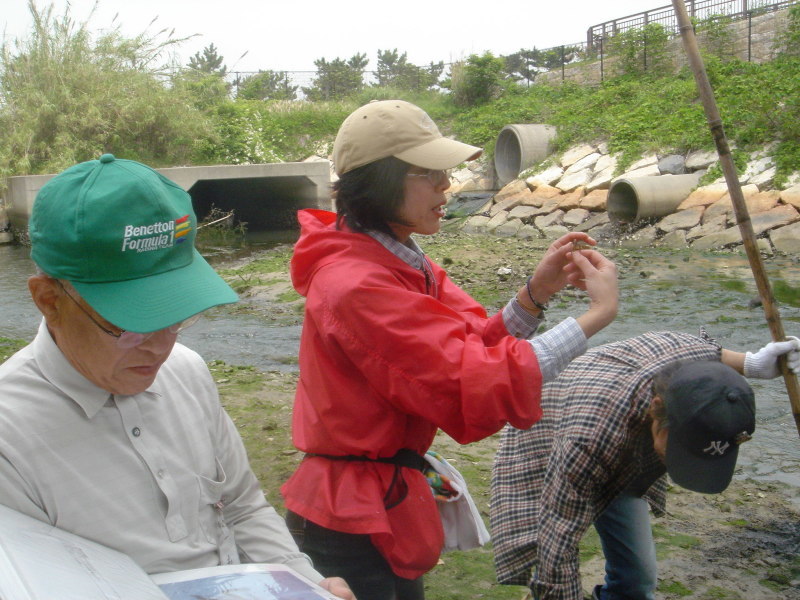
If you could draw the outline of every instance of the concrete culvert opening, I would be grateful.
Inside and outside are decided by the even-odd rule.
[[[611,183],[607,199],[607,212],[612,222],[629,224],[645,219],[664,217],[676,211],[678,207],[698,184],[701,176],[697,173],[683,175],[665,175],[620,179]]]
[[[504,185],[515,179],[524,170],[540,162],[549,156],[552,150],[552,142],[556,135],[556,128],[550,125],[538,124],[511,124],[504,127],[501,131],[496,141],[494,162],[500,186]]]
[[[625,180],[616,182],[609,192],[607,199],[607,211],[610,219],[615,222],[624,223],[632,223],[636,221],[639,207],[637,195],[635,189]]]

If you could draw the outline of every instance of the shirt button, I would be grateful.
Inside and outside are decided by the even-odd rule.
[[[139,427],[134,427],[131,431],[131,432],[134,437],[138,437],[141,435],[141,431]]]
[[[163,478],[164,476],[164,471],[165,470],[162,469],[158,470],[157,475],[158,478]]]

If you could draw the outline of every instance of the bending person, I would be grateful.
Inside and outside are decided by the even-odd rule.
[[[542,396],[543,418],[530,429],[505,428],[494,464],[491,491],[491,530],[498,581],[506,584],[529,585],[536,600],[582,600],[583,594],[579,572],[578,542],[592,523],[599,533],[606,562],[606,582],[593,590],[595,599],[653,600],[656,586],[656,556],[647,508],[662,516],[665,510],[666,473],[678,485],[697,492],[720,493],[730,484],[740,445],[750,439],[755,427],[755,404],[752,390],[743,377],[773,378],[778,376],[777,358],[786,353],[791,370],[800,373],[800,342],[795,338],[767,345],[755,354],[725,350],[703,333],[699,337],[682,333],[654,332],[592,349],[571,363],[556,380],[544,386]]]
[[[307,455],[282,490],[288,510],[287,521],[299,545],[321,572],[342,574],[358,596],[372,600],[417,600],[424,597],[422,575],[436,565],[443,543],[443,529],[431,490],[420,469],[438,428],[462,444],[478,440],[497,432],[507,422],[526,428],[540,417],[540,386],[586,349],[588,338],[613,320],[617,310],[617,267],[593,249],[572,252],[573,239],[595,243],[585,233],[569,233],[551,245],[529,280],[501,312],[489,319],[483,307],[451,281],[443,269],[428,259],[411,236],[438,233],[450,181],[446,170],[481,154],[481,149],[442,137],[429,115],[410,103],[395,100],[370,103],[356,110],[343,122],[334,144],[334,165],[339,177],[334,187],[337,213],[309,209],[298,214],[302,229],[290,266],[295,288],[307,299],[300,349],[300,375],[293,412],[293,440]],[[585,313],[558,324],[539,337],[530,339],[540,324],[548,299],[569,283],[587,291],[592,302]]]

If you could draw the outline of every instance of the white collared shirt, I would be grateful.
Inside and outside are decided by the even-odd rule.
[[[251,469],[238,430],[220,404],[213,379],[200,355],[177,343],[148,390],[132,396],[112,395],[91,383],[72,367],[50,336],[43,319],[35,340],[0,366],[0,503],[128,554],[149,574],[241,562],[275,562],[289,565],[316,582],[323,578],[296,546],[281,516],[268,504]]]

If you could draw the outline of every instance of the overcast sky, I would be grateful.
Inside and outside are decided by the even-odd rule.
[[[395,49],[407,53],[409,62],[420,65],[441,61],[447,63],[487,51],[504,56],[523,48],[545,48],[584,41],[588,27],[610,20],[669,5],[670,1],[622,0],[603,2],[596,0],[487,0],[479,2],[472,0],[407,0],[393,3],[368,0],[98,0],[95,12],[89,21],[89,29],[95,32],[112,27],[114,17],[127,35],[175,28],[175,36],[198,35],[179,46],[179,57],[184,64],[196,52],[213,42],[224,59],[229,71],[255,71],[261,69],[313,72],[315,59],[349,58],[358,52],[367,54],[369,71],[376,68],[377,51]],[[1,0],[3,7],[0,13],[0,36],[7,41],[29,35],[32,21],[26,0]],[[71,14],[79,23],[88,19],[96,0],[70,0]],[[55,14],[62,15],[68,0],[54,0]],[[50,3],[37,0],[37,6],[44,7]]]

